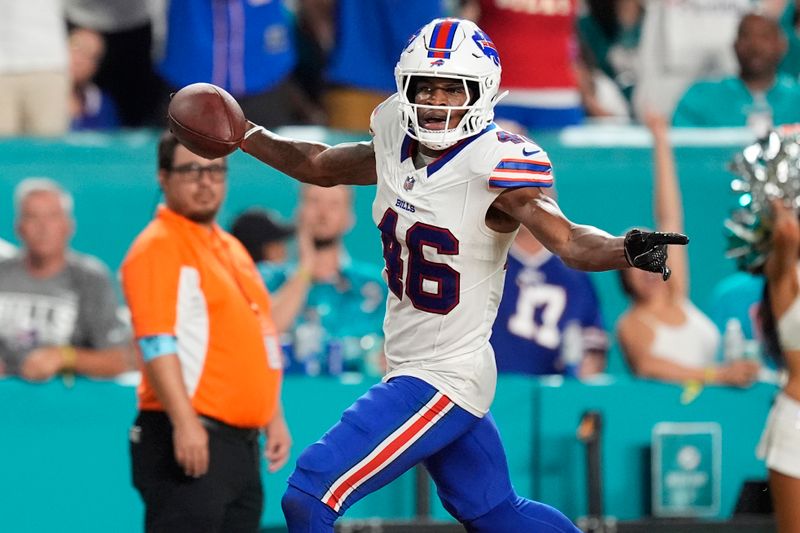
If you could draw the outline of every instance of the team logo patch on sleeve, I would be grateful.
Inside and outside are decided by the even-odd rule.
[[[507,188],[533,186],[540,187],[550,187],[553,183],[551,164],[547,161],[537,161],[521,159],[513,159],[509,158],[500,160],[490,175],[489,182],[490,187],[498,187]]]

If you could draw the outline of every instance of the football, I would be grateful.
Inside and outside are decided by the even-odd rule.
[[[247,125],[242,109],[234,98],[222,88],[209,83],[195,83],[182,88],[172,96],[168,109],[168,121],[170,130],[184,146],[196,154],[208,159],[224,157],[237,149],[243,138]]]

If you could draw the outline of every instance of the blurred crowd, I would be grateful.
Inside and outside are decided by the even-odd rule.
[[[417,28],[433,18],[452,15],[475,20],[493,40],[502,60],[503,88],[510,92],[496,109],[496,117],[533,132],[589,122],[642,122],[646,113],[656,111],[682,126],[748,126],[761,133],[772,124],[800,120],[800,39],[797,0],[529,0],[525,1],[481,0],[33,0],[9,3],[0,24],[0,135],[59,135],[68,130],[110,130],[143,126],[162,127],[169,94],[192,82],[209,82],[224,87],[239,100],[248,118],[269,128],[292,124],[316,124],[344,130],[367,131],[370,112],[397,88],[392,75],[398,52]]]
[[[775,124],[800,122],[800,17],[796,0],[550,0],[546,1],[460,0],[28,0],[10,3],[0,22],[0,136],[59,135],[68,130],[108,130],[137,127],[162,128],[170,92],[193,82],[212,82],[236,96],[248,118],[267,127],[308,123],[366,133],[373,108],[397,89],[392,74],[397,57],[412,32],[434,17],[453,15],[473,19],[490,35],[503,61],[503,88],[510,93],[496,108],[496,118],[509,131],[523,134],[591,122],[642,123],[649,127],[655,143],[654,206],[659,230],[682,231],[683,209],[666,131],[670,126],[747,127],[761,135]],[[244,211],[229,228],[254,260],[279,312],[285,371],[309,375],[382,374],[382,328],[386,289],[378,268],[351,259],[342,240],[355,221],[351,190],[304,187],[293,223],[261,208]],[[58,183],[37,179],[19,184],[14,202],[20,250],[0,239],[0,372],[38,380],[75,372],[102,377],[132,367],[131,346],[122,313],[108,311],[112,278],[95,260],[71,252],[69,245],[73,227],[71,197]],[[757,309],[764,281],[758,277],[742,275],[720,282],[710,319],[688,300],[688,259],[678,250],[671,264],[675,274],[667,285],[638,270],[620,276],[632,305],[616,326],[619,343],[632,372],[652,379],[745,386],[759,377]],[[492,337],[500,372],[570,375],[583,379],[605,372],[610,334],[590,277],[570,269],[522,229],[510,253],[505,292]]]

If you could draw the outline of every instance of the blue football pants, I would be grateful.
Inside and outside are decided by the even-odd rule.
[[[432,386],[416,378],[403,376],[375,385],[344,412],[339,422],[300,455],[295,470],[288,480],[289,487],[281,502],[290,533],[332,533],[334,521],[359,499],[387,484],[418,463],[424,463],[436,485],[438,494],[445,508],[472,533],[516,533],[524,532],[573,533],[580,531],[565,516],[552,507],[518,497],[511,486],[506,458],[497,428],[490,414],[480,419],[459,407]]]

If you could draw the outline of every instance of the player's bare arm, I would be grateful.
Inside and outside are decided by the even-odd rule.
[[[635,229],[630,231],[623,237],[615,237],[593,226],[573,223],[563,214],[555,201],[547,196],[538,188],[521,188],[504,191],[493,203],[492,208],[507,215],[517,222],[524,224],[549,250],[558,255],[571,267],[589,271],[597,271],[626,268],[630,266],[662,274],[664,280],[668,279],[671,273],[666,264],[667,244],[682,245],[688,244],[688,237],[678,233],[644,232]]]
[[[525,225],[544,246],[557,255],[569,266],[581,270],[596,271],[627,268],[629,265],[625,258],[623,237],[615,237],[593,226],[574,224],[564,215],[555,201],[549,197],[539,188],[527,188],[510,189],[502,193],[493,203],[493,207],[517,222]]]
[[[371,185],[377,182],[376,160],[372,142],[364,142],[344,143],[332,146],[322,143],[305,141],[283,137],[263,128],[257,127],[251,123],[252,127],[240,145],[242,150],[270,166],[301,182],[327,187],[343,184],[356,185]]]

